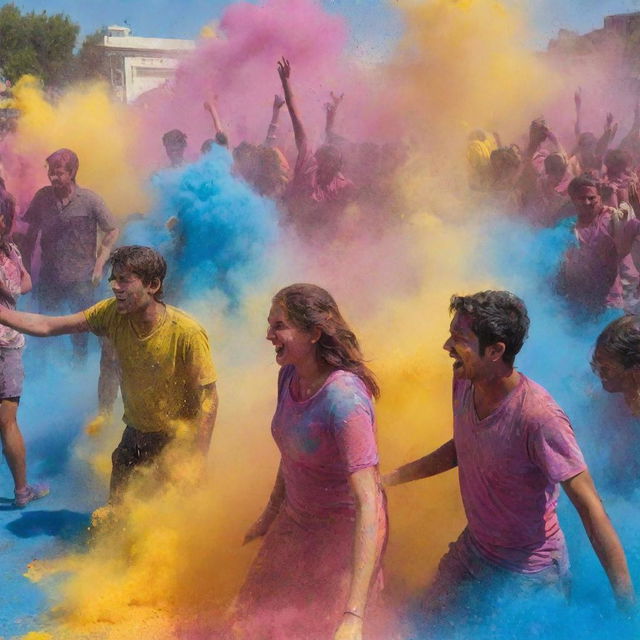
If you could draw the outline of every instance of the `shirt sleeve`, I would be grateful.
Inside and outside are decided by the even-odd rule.
[[[101,197],[96,194],[93,194],[93,208],[97,224],[101,231],[108,232],[116,228],[117,226],[114,216],[110,211]]]
[[[202,329],[189,333],[185,338],[183,355],[187,371],[190,379],[195,381],[196,386],[203,387],[215,383],[217,379],[217,376],[211,353],[208,337],[204,329]]]
[[[560,410],[555,413],[551,414],[530,433],[529,442],[529,451],[531,459],[543,472],[551,483],[556,483],[565,481],[584,471],[587,467],[582,453],[576,440],[574,432],[568,419]]]
[[[107,299],[99,302],[84,311],[85,318],[92,332],[97,335],[110,337],[112,333],[114,325],[115,307],[115,299]]]
[[[339,392],[333,394],[333,429],[338,449],[348,474],[377,465],[379,461],[377,445],[375,436],[374,415],[372,402],[365,390],[360,388],[363,385],[337,380],[340,387]]]

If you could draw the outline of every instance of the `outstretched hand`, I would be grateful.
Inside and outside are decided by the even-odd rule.
[[[290,78],[291,66],[289,61],[283,56],[281,60],[278,61],[277,66],[278,73],[282,82],[285,83]]]
[[[613,113],[609,112],[606,117],[605,124],[605,132],[609,133],[613,138],[617,132],[618,126],[617,122],[614,123],[614,118]]]
[[[274,97],[273,106],[273,110],[276,111],[280,109],[285,103],[285,102],[284,98],[277,94],[275,94]]]
[[[331,90],[330,95],[331,101],[325,103],[325,108],[327,112],[331,113],[335,113],[338,107],[344,98],[344,93],[342,93],[338,96]]]

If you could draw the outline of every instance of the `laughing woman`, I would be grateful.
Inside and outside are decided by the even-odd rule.
[[[277,408],[272,423],[272,433],[282,456],[275,484],[265,511],[247,533],[245,543],[265,535],[264,542],[238,597],[236,631],[241,638],[327,640],[361,640],[368,600],[382,588],[380,563],[387,536],[386,502],[379,482],[373,399],[380,394],[373,373],[365,366],[357,339],[344,320],[329,292],[310,284],[294,284],[276,293],[268,319],[267,339],[274,345],[279,371]]]

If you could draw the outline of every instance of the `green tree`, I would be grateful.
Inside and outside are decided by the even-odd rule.
[[[59,86],[65,84],[71,77],[73,69],[73,51],[79,30],[79,26],[71,21],[69,17],[63,14],[50,15],[45,11],[38,14],[34,12],[23,14],[15,4],[7,4],[0,7],[0,67],[8,79],[15,83],[21,75],[29,73],[39,76],[47,86]]]
[[[102,28],[91,34],[86,36],[76,56],[76,67],[75,72],[76,78],[80,80],[103,79],[108,79],[108,69],[106,63],[106,59],[103,52],[98,45],[103,45],[106,28]]]

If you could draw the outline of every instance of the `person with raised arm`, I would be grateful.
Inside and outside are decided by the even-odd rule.
[[[422,479],[457,468],[467,525],[441,561],[434,581],[422,598],[425,622],[434,622],[434,615],[450,612],[464,603],[463,593],[496,588],[496,593],[516,598],[518,591],[554,590],[566,595],[569,563],[566,543],[556,514],[560,484],[580,515],[592,546],[606,572],[619,605],[625,607],[634,604],[635,595],[622,546],[597,493],[568,418],[546,390],[515,368],[515,360],[528,334],[529,320],[525,304],[515,295],[506,291],[486,291],[451,298],[450,311],[454,314],[444,348],[453,360],[453,437],[435,451],[382,477],[386,487]]]
[[[184,312],[163,302],[163,283],[166,273],[166,263],[161,255],[149,247],[125,246],[115,250],[108,261],[111,267],[110,284],[115,297],[103,300],[83,311],[66,316],[51,316],[16,311],[0,306],[0,324],[29,335],[40,337],[89,332],[106,337],[112,342],[120,367],[125,429],[120,443],[113,453],[110,495],[111,501],[118,502],[137,466],[154,464],[163,450],[180,432],[190,444],[194,455],[205,456],[208,451],[217,411],[216,375],[205,330]]]
[[[574,179],[569,183],[568,192],[577,215],[572,216],[561,223],[571,233],[571,242],[562,259],[556,282],[557,291],[579,312],[596,315],[602,312],[606,307],[625,308],[636,303],[637,275],[635,286],[631,286],[631,281],[626,282],[627,277],[631,278],[634,270],[631,254],[640,236],[640,221],[636,219],[631,208],[626,202],[615,208],[604,205],[601,194],[602,185],[586,175]],[[620,275],[625,275],[625,285]]]
[[[341,174],[343,162],[342,153],[334,144],[327,144],[320,146],[315,153],[311,149],[291,85],[291,65],[287,59],[283,58],[278,63],[278,72],[282,83],[285,99],[291,119],[297,150],[297,159],[293,176],[285,197],[291,219],[298,229],[311,235],[322,229],[330,232],[335,231],[340,222],[340,218],[346,206],[353,198],[353,184]]]
[[[387,536],[386,501],[379,482],[375,414],[372,400],[380,394],[374,375],[365,364],[356,337],[345,321],[329,292],[312,284],[293,284],[275,294],[268,318],[267,339],[273,344],[279,371],[277,406],[271,429],[281,455],[276,481],[266,508],[245,536],[245,543],[264,536],[263,544],[238,597],[234,619],[240,638],[333,638],[337,640],[361,640],[374,606],[369,606],[382,586],[381,559]]]
[[[215,134],[214,138],[205,140],[201,146],[201,153],[207,153],[212,147],[214,143],[225,148],[229,149],[229,142],[227,134],[223,130],[217,108],[217,96],[214,96],[212,100],[204,102],[204,109],[211,116]]]

